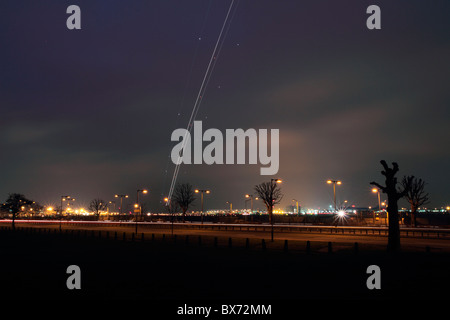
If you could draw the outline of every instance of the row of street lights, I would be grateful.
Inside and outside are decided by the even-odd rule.
[[[341,186],[342,182],[338,180],[327,180],[327,184],[333,184],[334,203],[334,208],[335,212],[337,212],[336,197],[336,184]]]
[[[337,213],[336,196],[336,185],[341,185],[342,183],[341,181],[337,180],[333,180],[329,179],[331,180],[327,180],[327,184],[333,184],[333,190],[334,204],[334,208]],[[372,191],[373,193],[377,193],[378,199],[378,208],[379,212],[381,210],[381,206],[386,204],[383,202],[382,204],[381,200],[380,189],[376,188],[373,188]],[[374,213],[374,220],[375,218],[375,211]]]
[[[204,199],[203,195],[204,193],[209,194],[211,193],[211,191],[206,189],[195,189],[195,193],[201,193],[201,224],[203,224],[203,217],[204,213],[203,215],[204,210],[203,209]]]
[[[140,205],[139,196],[140,193],[145,194],[149,193],[147,189],[138,189],[137,191],[135,209],[135,213],[142,215],[142,206]],[[333,190],[334,208],[337,213],[336,192],[336,185],[341,185],[343,181],[337,180],[327,180],[327,184],[333,184]],[[195,189],[195,193],[201,193],[201,206],[202,222],[203,224],[204,202],[204,193],[209,194],[212,192],[207,189]],[[115,194],[115,198],[120,198],[120,214],[124,213],[123,212],[123,198],[129,198],[129,195],[125,194]],[[61,196],[61,217],[63,210],[63,201],[67,201],[68,205],[70,205],[70,201],[75,201],[75,199],[68,195],[64,195],[66,196]],[[253,212],[253,199],[258,200],[260,198],[255,197],[251,194],[246,194],[247,201],[251,201],[251,212]],[[380,189],[375,188],[371,191],[378,194],[378,207],[380,211],[381,209]],[[271,179],[271,183],[280,183],[283,181],[277,178],[275,179]],[[292,199],[296,204],[297,213],[299,213],[299,207],[298,200]],[[232,212],[232,204],[229,200],[225,203],[230,204],[230,212]],[[115,201],[109,201],[110,204],[114,204],[114,211],[115,209]],[[164,201],[168,203],[169,199],[165,197]]]
[[[142,215],[142,207],[139,200],[139,193],[146,194],[149,192],[147,189],[137,189],[136,196],[136,203],[134,204],[135,222],[135,230],[137,234],[138,222],[138,217]],[[123,199],[125,198],[129,198],[129,195],[125,194],[115,194],[115,198],[120,198],[120,214],[124,213],[123,212]],[[115,201],[111,201],[108,203],[114,203],[114,208],[115,206]]]
[[[194,192],[196,193],[200,193],[201,195],[201,224],[203,224],[204,210],[204,194],[209,194],[212,192],[208,189],[195,189]],[[253,195],[249,194],[246,194],[245,196],[247,199],[248,197],[251,202],[251,212],[253,212]],[[280,183],[283,181],[280,179],[271,179],[271,183],[275,182],[276,183]],[[167,197],[163,199],[167,206],[169,203],[169,198]],[[226,203],[230,205],[230,213],[232,213],[232,202],[228,201]],[[255,201],[256,200],[260,199],[257,197],[255,197]],[[298,209],[298,201],[297,203],[297,211]]]
[[[136,214],[142,215],[142,206],[140,205],[139,196],[140,193],[145,194],[149,193],[147,189],[137,189],[136,198],[135,210],[134,210]],[[327,184],[333,184],[333,190],[334,208],[337,213],[336,192],[336,185],[341,185],[343,181],[328,179]],[[202,216],[201,220],[203,224],[204,202],[204,193],[209,194],[212,192],[207,189],[195,189],[195,193],[201,193],[201,212]],[[70,201],[75,201],[75,199],[68,195],[64,195],[66,196],[61,196],[61,214],[60,218],[62,217],[63,205],[63,201],[67,201],[68,205],[70,205]],[[115,198],[120,198],[120,214],[124,213],[123,212],[123,198],[129,198],[129,195],[125,194],[115,194]],[[253,212],[253,199],[258,200],[260,199],[257,197],[255,197],[251,194],[246,194],[247,201],[251,201],[251,212]],[[378,205],[379,211],[381,207],[380,190],[376,188],[371,191],[378,194]],[[281,183],[282,179],[275,178],[271,179],[271,183]],[[299,213],[299,207],[298,200],[292,199],[296,204],[297,213]],[[232,212],[232,204],[229,200],[225,203],[230,204],[230,212]],[[165,197],[164,201],[168,203],[169,199]],[[114,202],[114,210],[115,208],[115,201],[109,201],[110,204]],[[137,223],[137,217],[136,220]]]

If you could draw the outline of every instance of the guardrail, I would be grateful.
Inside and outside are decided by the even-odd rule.
[[[317,233],[351,235],[369,235],[388,236],[388,227],[366,227],[344,226],[325,226],[303,225],[292,225],[274,224],[273,228],[274,232],[281,233],[289,232],[302,233]],[[201,223],[140,222],[137,222],[139,228],[163,228],[186,229],[236,231],[270,232],[273,227],[269,224],[245,224]],[[15,224],[42,225],[63,225],[81,227],[85,226],[94,227],[131,227],[136,225],[136,222],[130,221],[124,221],[120,222],[112,221],[87,221],[31,220],[15,220]],[[400,237],[411,237],[434,238],[450,239],[450,229],[434,228],[402,228],[400,228]],[[0,220],[0,223],[11,223],[11,220]]]

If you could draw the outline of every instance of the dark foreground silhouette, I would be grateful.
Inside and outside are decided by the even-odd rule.
[[[2,298],[45,299],[148,299],[154,301],[172,299],[177,299],[182,302],[198,299],[223,301],[223,299],[242,299],[263,302],[292,299],[375,299],[379,298],[402,299],[450,299],[448,288],[450,284],[450,254],[429,252],[389,254],[385,252],[352,251],[331,253],[325,252],[284,252],[280,250],[269,250],[229,247],[225,244],[217,247],[205,243],[199,244],[194,236],[187,242],[179,238],[175,243],[168,238],[144,241],[103,238],[57,234],[40,234],[6,230],[0,230],[0,237]],[[369,290],[366,285],[367,269],[371,265],[378,265],[381,269],[381,290]],[[65,282],[69,276],[66,271],[71,264],[81,267],[81,290],[68,290]]]

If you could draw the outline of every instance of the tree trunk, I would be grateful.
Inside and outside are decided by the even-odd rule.
[[[417,227],[416,214],[417,209],[416,208],[414,205],[411,205],[411,222],[413,227]]]
[[[397,199],[391,199],[388,193],[388,202],[389,204],[387,210],[389,217],[389,224],[388,247],[388,252],[396,252],[400,250],[400,233],[398,213],[398,208]]]
[[[269,206],[268,210],[269,212],[269,219],[271,226],[271,240],[273,243],[274,239],[274,235],[273,232],[274,234],[273,225],[273,206]]]

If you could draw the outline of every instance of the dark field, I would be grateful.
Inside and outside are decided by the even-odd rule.
[[[266,303],[277,300],[334,299],[450,299],[449,286],[450,254],[433,252],[405,252],[392,256],[381,250],[376,251],[360,248],[357,253],[352,249],[329,252],[318,248],[313,242],[311,252],[292,250],[284,253],[283,246],[270,246],[268,239],[266,251],[259,243],[248,248],[243,245],[229,248],[227,242],[221,242],[216,248],[213,242],[204,239],[200,245],[197,237],[175,239],[158,236],[153,240],[148,236],[142,242],[138,234],[133,242],[129,233],[125,242],[120,234],[115,240],[112,234],[107,240],[104,235],[100,239],[94,233],[78,234],[37,233],[22,230],[16,231],[0,230],[0,237],[2,298],[15,297],[38,300],[73,299],[130,299],[167,300],[175,299],[181,303],[192,300],[218,302],[243,299]],[[378,265],[381,269],[381,290],[370,290],[366,288],[367,272],[368,265]],[[69,290],[66,286],[66,279],[70,276],[66,272],[68,265],[78,265],[81,269],[81,290]]]

